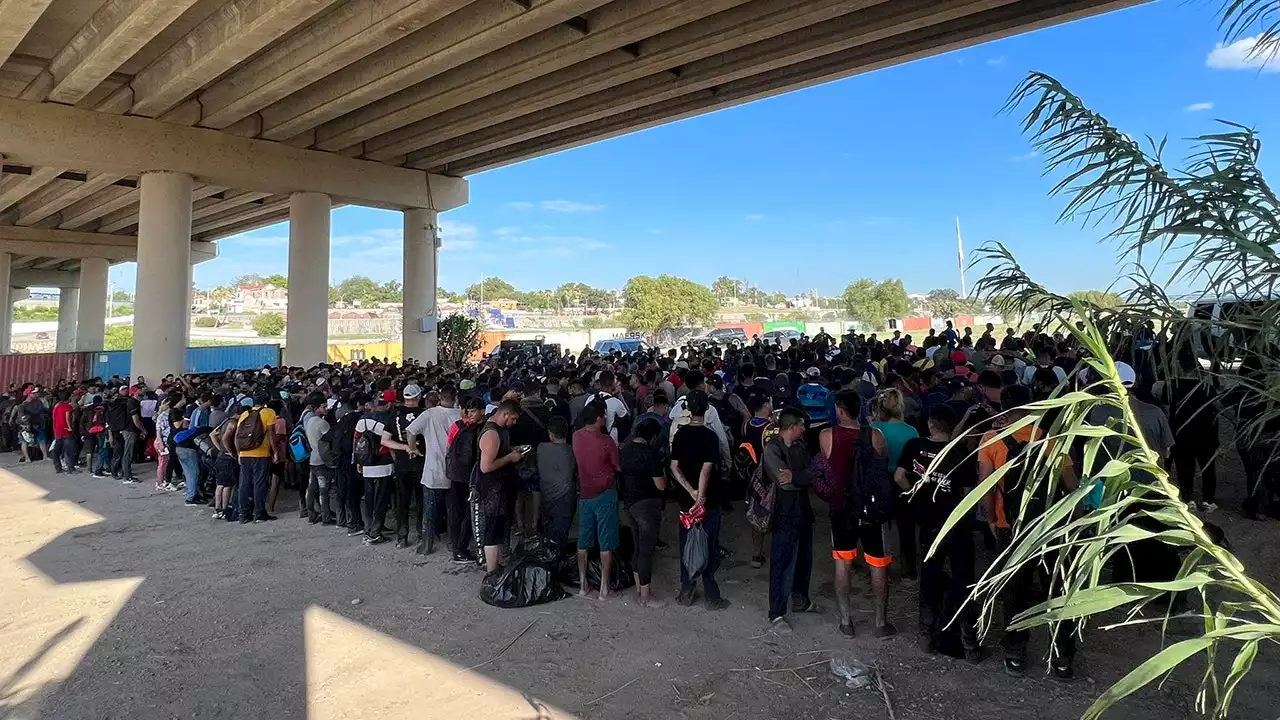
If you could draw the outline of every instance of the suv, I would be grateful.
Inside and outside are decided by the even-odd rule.
[[[745,345],[749,342],[745,332],[742,328],[716,328],[693,338],[688,341],[690,345],[705,346],[716,345],[720,346]]]
[[[784,328],[765,332],[761,337],[764,342],[769,343],[776,341],[780,342],[784,348],[788,346],[791,340],[798,340],[803,336],[800,332],[791,328]]]
[[[604,355],[608,354],[616,350],[623,354],[628,354],[639,351],[644,351],[650,349],[649,345],[643,338],[635,337],[623,338],[597,341],[594,346],[594,351],[599,354]]]

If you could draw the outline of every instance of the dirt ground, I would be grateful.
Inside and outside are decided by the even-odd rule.
[[[864,623],[852,641],[837,634],[825,525],[816,528],[814,597],[828,612],[794,618],[795,633],[781,638],[766,628],[768,569],[751,570],[749,536],[741,516],[726,523],[725,544],[735,552],[721,567],[722,586],[733,607],[721,613],[672,605],[658,610],[637,607],[628,592],[608,602],[575,598],[527,609],[501,611],[477,600],[480,572],[450,565],[441,551],[426,559],[388,545],[370,548],[335,528],[309,525],[289,511],[297,500],[282,496],[278,522],[242,526],[212,521],[208,510],[183,507],[180,494],[153,491],[151,464],[138,468],[146,483],[132,486],[82,476],[55,476],[47,465],[24,466],[12,454],[0,456],[0,709],[0,718],[65,718],[79,720],[148,720],[152,718],[567,718],[712,720],[722,718],[842,720],[891,717],[879,691],[847,690],[830,676],[824,662],[833,657],[856,659],[880,669],[896,719],[989,718],[1074,719],[1112,682],[1159,647],[1160,638],[1150,631],[1087,629],[1080,651],[1077,682],[1066,686],[1038,676],[1016,681],[1005,676],[997,656],[979,665],[923,655],[915,647],[916,600],[914,583],[895,584],[890,611],[902,634],[888,642],[872,639]],[[1220,465],[1222,511],[1214,514],[1248,567],[1273,588],[1280,587],[1279,523],[1249,523],[1236,513],[1243,490],[1238,461],[1231,455]],[[1112,717],[1163,720],[1196,717],[1193,695],[1202,666],[1195,664],[1116,709]],[[1280,717],[1280,671],[1274,649],[1264,650],[1233,708],[1233,718]],[[673,546],[659,556],[654,585],[663,598],[673,598],[678,573],[673,516],[663,534]],[[861,615],[869,619],[870,601],[862,574]],[[1032,652],[1043,652],[1046,639],[1036,634]]]

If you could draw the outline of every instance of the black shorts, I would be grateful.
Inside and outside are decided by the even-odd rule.
[[[482,545],[487,546],[495,546],[504,545],[508,538],[508,520],[506,516],[501,514],[484,514],[483,519]]]
[[[885,553],[883,538],[883,525],[865,525],[849,513],[835,513],[830,516],[832,552],[833,559],[850,561],[856,559],[860,546],[867,564],[876,567],[888,567],[891,563],[891,557]]]
[[[239,477],[239,468],[237,463],[234,458],[229,455],[224,454],[219,456],[214,462],[214,472],[216,485],[219,487],[233,487],[238,483]]]

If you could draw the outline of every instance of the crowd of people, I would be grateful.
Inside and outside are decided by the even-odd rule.
[[[706,561],[693,568],[682,551],[676,603],[719,610],[730,606],[717,580],[724,523],[749,522],[752,568],[769,567],[768,624],[775,633],[791,632],[790,615],[820,610],[812,595],[815,526],[819,511],[828,514],[838,633],[855,636],[853,589],[859,555],[868,569],[875,606],[869,633],[882,639],[897,634],[888,600],[891,578],[919,583],[919,641],[923,651],[983,660],[973,607],[964,605],[981,555],[1006,543],[1022,487],[1012,472],[983,501],[973,517],[945,537],[936,554],[922,559],[965,494],[1023,452],[1043,431],[1031,425],[999,440],[996,435],[1030,403],[1077,379],[1078,351],[1070,338],[1040,332],[961,332],[949,325],[924,337],[818,334],[781,344],[755,339],[743,346],[638,350],[632,354],[517,350],[464,367],[368,362],[227,372],[211,376],[168,376],[153,384],[141,377],[13,387],[0,403],[0,446],[21,451],[21,463],[47,457],[55,471],[139,483],[134,471],[145,458],[156,460],[156,488],[184,492],[187,505],[210,507],[214,520],[244,524],[272,521],[281,489],[297,491],[301,516],[312,524],[336,526],[370,546],[389,543],[428,555],[444,544],[452,562],[499,571],[516,538],[543,536],[577,556],[581,594],[591,593],[588,566],[599,555],[600,599],[610,596],[613,563],[626,559],[643,606],[663,606],[653,587],[656,557],[669,504],[679,510],[679,549],[695,534],[706,542]],[[1187,502],[1198,512],[1215,511],[1217,415],[1191,409],[1203,387],[1185,378],[1167,378],[1157,389],[1148,363],[1118,364],[1144,437],[1163,459],[1172,459]],[[1044,599],[1045,579],[1030,569],[1012,579],[1002,601],[1008,619]],[[1025,674],[1028,633],[1005,630],[1001,644],[1008,674]],[[1074,678],[1072,632],[1056,632],[1051,674],[1062,681]],[[1062,466],[1062,489],[1073,489],[1082,473],[1069,461]],[[957,438],[968,452],[943,452]],[[632,539],[621,560],[623,527]]]

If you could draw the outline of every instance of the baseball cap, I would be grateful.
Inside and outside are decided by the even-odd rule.
[[[963,352],[958,350],[953,352],[952,352],[950,356],[953,363],[957,365],[961,365],[968,362],[968,356]]]
[[[821,372],[819,368],[810,366],[805,372],[806,376],[812,378],[817,378],[821,377]]]
[[[470,379],[465,379],[459,382],[459,389],[464,391],[471,390],[475,388],[475,382]]]
[[[1129,364],[1122,362],[1115,363],[1117,374],[1123,386],[1130,387],[1136,383],[1136,372]]]
[[[419,397],[422,393],[422,389],[418,384],[410,383],[403,388],[402,394],[405,399],[409,399]]]
[[[989,364],[995,367],[1000,367],[1002,368],[1006,366],[1006,361],[1003,355],[995,355],[989,360]]]
[[[680,360],[675,365],[676,368],[684,370],[688,370],[689,366],[686,361]]]
[[[240,405],[246,407],[251,407],[254,403],[253,398],[247,396],[240,399]]]
[[[387,389],[382,392],[381,397],[381,402],[396,402],[398,398],[397,397],[397,392],[393,389]]]

